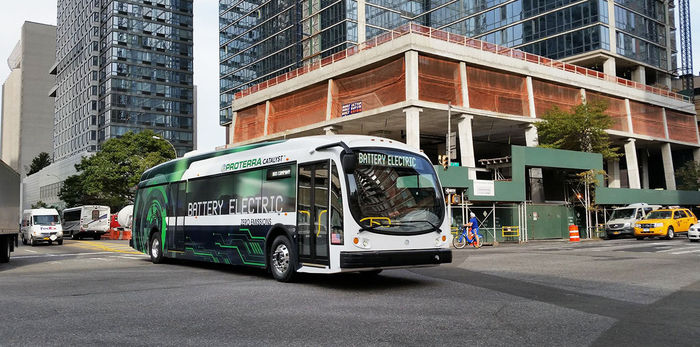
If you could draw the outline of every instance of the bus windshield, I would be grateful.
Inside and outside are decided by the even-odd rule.
[[[364,230],[381,233],[394,234],[417,234],[437,231],[444,218],[444,205],[436,174],[430,162],[421,156],[409,152],[387,149],[368,149],[357,152],[357,166],[353,173],[347,175],[349,190],[349,207],[354,218]]]

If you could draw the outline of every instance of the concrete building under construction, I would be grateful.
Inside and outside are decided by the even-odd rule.
[[[547,206],[572,206],[571,193],[577,189],[566,179],[571,174],[589,169],[606,169],[608,176],[596,192],[596,202],[601,205],[616,205],[640,201],[670,204],[700,204],[700,193],[677,191],[674,169],[690,160],[700,160],[700,144],[694,106],[687,97],[655,87],[598,71],[416,24],[410,24],[238,92],[232,103],[232,120],[226,124],[227,146],[292,137],[323,134],[357,134],[376,135],[405,142],[422,150],[434,161],[446,151],[448,116],[456,145],[453,161],[459,165],[441,173],[443,185],[465,189],[465,198],[473,208],[485,203],[484,217],[493,216],[492,227],[518,223],[526,230],[528,223],[537,221],[536,206],[530,206],[530,213],[525,213],[528,204],[543,204],[542,215],[555,213],[565,224],[577,218],[572,212],[556,211]],[[607,111],[616,123],[607,131],[624,156],[604,163],[601,157],[578,157],[576,151],[566,155],[527,149],[537,146],[537,132],[533,124],[555,105],[565,110],[586,101],[606,101]],[[496,218],[498,206],[512,206],[507,215]],[[531,235],[535,237],[558,237],[554,235]]]

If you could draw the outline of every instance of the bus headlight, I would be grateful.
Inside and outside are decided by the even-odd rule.
[[[363,238],[358,237],[360,236],[355,236],[353,239],[353,245],[357,246],[356,247],[365,249],[370,248],[370,243],[369,239]]]

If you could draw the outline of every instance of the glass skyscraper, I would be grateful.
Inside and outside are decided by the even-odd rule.
[[[408,23],[415,23],[557,59],[562,59],[630,79],[641,74],[645,83],[669,85],[668,77],[676,68],[675,26],[672,2],[656,0],[425,0],[417,1],[395,0],[315,0],[287,1],[220,0],[220,123],[225,124],[231,121],[230,105],[236,92],[294,69],[307,62],[316,60]]]
[[[193,149],[194,100],[193,95],[193,41],[192,0],[58,0],[58,15],[56,63],[53,71],[57,76],[57,86],[52,93],[56,96],[55,105],[54,144],[55,159],[59,160],[83,152],[95,152],[103,141],[130,131],[136,132],[150,128],[172,143],[180,156]]]

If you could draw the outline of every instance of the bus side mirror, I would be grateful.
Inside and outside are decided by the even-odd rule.
[[[341,161],[344,171],[348,174],[352,174],[356,168],[357,158],[357,156],[353,153],[354,154],[343,153],[341,157]]]

